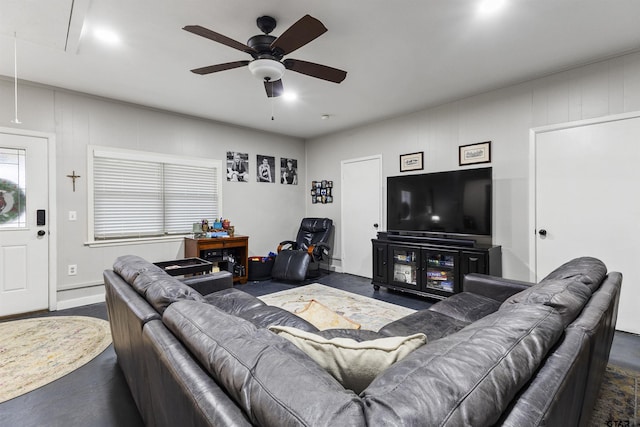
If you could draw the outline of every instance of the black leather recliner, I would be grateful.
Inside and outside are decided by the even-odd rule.
[[[328,243],[332,232],[332,220],[328,218],[303,218],[295,241],[288,240],[280,243],[278,247],[278,254],[275,260],[272,272],[272,278],[290,281],[302,281],[319,273],[319,266],[321,261],[328,258],[331,247]]]

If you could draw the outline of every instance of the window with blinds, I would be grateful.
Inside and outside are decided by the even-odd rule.
[[[152,153],[144,153],[120,150],[111,152],[106,150],[94,150],[91,159],[93,200],[93,237],[95,241],[114,239],[143,238],[190,233],[194,222],[198,222],[202,219],[212,219],[221,217],[221,162],[214,160],[176,158]]]

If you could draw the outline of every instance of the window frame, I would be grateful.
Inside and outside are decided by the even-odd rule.
[[[87,152],[87,210],[88,214],[87,223],[87,233],[88,239],[84,244],[90,247],[116,246],[145,243],[175,241],[181,241],[192,232],[191,231],[181,234],[175,234],[158,236],[117,238],[95,240],[95,217],[94,204],[95,200],[94,189],[94,157],[106,157],[112,159],[117,159],[185,166],[215,168],[217,172],[214,178],[219,192],[218,197],[218,207],[220,215],[223,211],[223,200],[222,181],[224,164],[222,160],[181,156],[160,153],[101,146],[88,145]]]

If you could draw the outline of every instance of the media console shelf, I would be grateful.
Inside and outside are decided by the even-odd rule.
[[[408,292],[435,299],[444,299],[461,291],[463,276],[469,273],[480,273],[501,276],[501,246],[475,244],[459,240],[448,240],[444,238],[433,239],[408,236],[393,236],[380,232],[377,239],[372,239],[373,251],[373,287],[377,290],[382,286],[395,290]]]

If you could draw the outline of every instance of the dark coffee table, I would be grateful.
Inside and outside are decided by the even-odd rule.
[[[213,263],[200,258],[187,258],[181,259],[153,263],[162,269],[171,276],[177,276],[210,273],[213,267]]]

